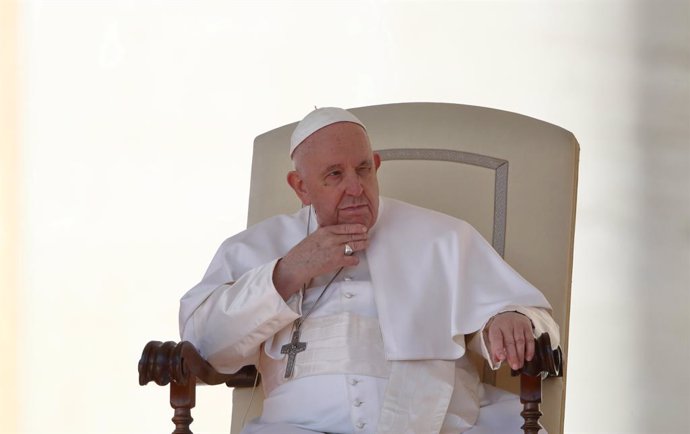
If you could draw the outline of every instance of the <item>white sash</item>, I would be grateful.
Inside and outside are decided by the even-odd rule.
[[[455,361],[432,360],[430,361],[398,361],[392,362],[392,369],[385,395],[378,425],[378,434],[438,434],[443,424],[453,392],[455,377]]]
[[[267,396],[277,387],[287,381],[307,376],[325,374],[356,374],[384,378],[388,378],[390,373],[390,364],[385,357],[381,332],[377,318],[363,317],[348,312],[325,317],[307,318],[303,323],[300,341],[307,343],[306,350],[296,355],[294,372],[291,379],[284,378],[288,357],[283,357],[277,360],[267,356],[264,350],[260,351],[259,370],[261,372],[264,391]]]

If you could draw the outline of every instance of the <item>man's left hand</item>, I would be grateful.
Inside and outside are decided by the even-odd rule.
[[[531,361],[534,356],[535,349],[535,345],[531,322],[526,316],[516,312],[504,312],[493,317],[488,326],[488,333],[490,352],[494,362],[507,361],[511,368],[515,370],[522,368],[525,361]]]

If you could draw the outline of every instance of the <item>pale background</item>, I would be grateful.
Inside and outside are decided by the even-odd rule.
[[[582,146],[574,269],[566,421],[567,433],[689,433],[690,279],[690,30],[688,1],[500,1],[381,2],[79,1],[0,1],[0,110],[2,246],[0,431],[28,433],[100,433],[171,432],[166,388],[137,386],[136,364],[144,344],[150,339],[177,340],[177,299],[200,278],[220,241],[245,226],[252,139],[258,133],[297,120],[315,105],[357,106],[406,101],[437,101],[480,105],[518,112],[554,123],[574,132]],[[231,392],[220,387],[199,390],[193,428],[198,433],[228,431]]]

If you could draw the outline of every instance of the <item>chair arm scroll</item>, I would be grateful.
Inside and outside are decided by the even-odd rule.
[[[538,376],[543,379],[549,377],[562,377],[562,354],[560,346],[554,350],[551,347],[550,336],[546,333],[544,333],[535,340],[535,353],[532,361],[525,361],[524,367],[516,371],[511,369],[511,376],[521,375]]]
[[[177,343],[170,341],[164,343],[159,341],[150,341],[145,347],[138,365],[139,377],[139,384],[144,385],[151,381],[162,386],[168,384],[172,381],[179,385],[187,385],[187,382],[199,380],[204,383],[210,385],[232,382],[235,374],[222,374],[215,370],[200,354],[193,344],[187,341]]]

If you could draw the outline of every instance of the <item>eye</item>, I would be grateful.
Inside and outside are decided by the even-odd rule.
[[[327,177],[332,178],[332,177],[336,177],[340,176],[342,172],[339,170],[334,170],[332,171],[327,173]]]
[[[365,165],[364,165],[357,168],[357,172],[362,175],[367,174],[371,171],[371,165],[367,165],[369,164]]]

